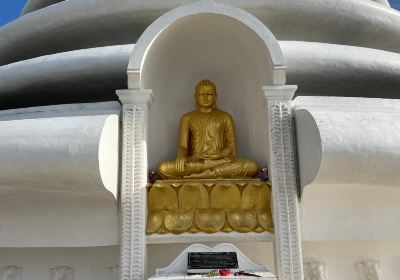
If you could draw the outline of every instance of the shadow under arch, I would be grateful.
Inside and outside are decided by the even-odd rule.
[[[267,114],[262,87],[268,85],[284,85],[286,78],[286,67],[284,58],[278,43],[273,34],[257,19],[241,9],[212,1],[205,0],[174,9],[160,17],[145,31],[137,43],[130,57],[128,68],[128,88],[133,89],[152,89],[155,97],[155,102],[151,108],[149,120],[148,157],[149,167],[154,170],[159,162],[175,158],[178,141],[179,117],[185,113],[194,109],[194,87],[201,79],[210,79],[216,83],[218,94],[218,107],[232,115],[236,124],[238,155],[256,160],[262,166],[266,165],[268,157],[268,140],[266,128]]]

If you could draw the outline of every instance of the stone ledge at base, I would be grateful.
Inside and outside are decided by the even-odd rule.
[[[227,233],[235,231],[242,233],[255,232],[259,233],[267,231],[272,233],[274,229],[271,214],[271,187],[269,183],[256,179],[200,179],[196,180],[160,180],[148,186],[148,212],[146,234],[158,233],[162,234],[167,233],[180,234],[186,232],[194,233],[203,232],[210,233],[223,232]]]

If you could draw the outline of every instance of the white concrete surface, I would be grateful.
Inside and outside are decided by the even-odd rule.
[[[373,260],[362,260],[364,261],[360,261],[355,264],[357,271],[358,274],[361,279],[370,280],[380,280],[380,274],[381,274],[379,261]]]
[[[157,268],[165,267],[172,263],[175,258],[189,245],[185,244],[158,244],[156,245],[148,245],[149,262],[148,264],[147,275],[150,276],[154,275]],[[274,273],[273,242],[241,242],[239,243],[234,243],[234,245],[240,249],[251,261],[261,265],[266,266],[268,270]],[[212,247],[216,245],[216,243],[205,243],[206,246]]]
[[[28,13],[41,9],[54,4],[64,1],[65,0],[28,0],[23,9],[21,16]]]
[[[30,12],[46,7],[50,5],[64,1],[65,0],[28,0],[25,6],[21,15],[23,15]],[[390,7],[390,5],[388,1],[386,0],[362,0],[365,1],[373,1],[382,4],[382,5]],[[79,0],[81,1],[83,0]]]
[[[298,153],[300,180],[302,189],[301,204],[301,214],[302,240],[400,240],[398,217],[398,201],[400,197],[400,176],[398,170],[400,162],[400,133],[399,112],[400,104],[397,100],[365,98],[311,97],[301,97],[294,100],[295,107]]]
[[[325,263],[327,267],[328,279],[352,280],[377,279],[372,277],[365,278],[358,274],[357,263],[361,262],[374,260],[379,262],[381,275],[378,279],[391,280],[397,280],[400,272],[399,259],[400,241],[391,241],[349,241],[335,242],[331,241],[321,242],[303,242],[303,250],[305,258],[313,258],[321,262]],[[371,277],[373,274],[369,274]]]
[[[234,252],[237,257],[237,269],[245,271],[267,271],[266,266],[258,264],[252,261],[242,252],[234,245],[230,243],[220,243],[214,246],[210,247],[203,244],[196,243],[186,247],[168,266],[161,268],[156,269],[157,276],[161,276],[173,273],[185,273],[191,270],[196,270],[189,267],[188,254],[194,252],[204,253],[221,252]]]
[[[0,29],[0,64],[5,64],[38,56],[77,49],[109,45],[134,43],[150,23],[167,11],[186,3],[195,2],[190,0],[157,1],[99,0],[73,1],[69,0],[53,5],[26,15]],[[368,47],[396,52],[400,51],[399,34],[400,16],[399,12],[372,1],[350,0],[310,0],[298,2],[287,0],[263,1],[232,0],[219,1],[228,3],[242,8],[251,13],[263,22],[279,40],[311,41]]]
[[[231,42],[233,34],[247,44],[257,46],[257,52],[267,65],[269,73],[264,73],[269,82],[265,84],[284,85],[286,81],[286,63],[279,45],[275,37],[265,25],[250,14],[236,7],[212,1],[200,1],[193,4],[183,5],[164,14],[151,24],[140,37],[130,57],[128,67],[128,88],[135,88],[145,87],[146,79],[145,75],[148,74],[145,70],[146,60],[148,55],[159,55],[156,51],[152,50],[153,44],[160,45],[166,44],[172,37],[175,42],[170,43],[178,46],[196,38],[204,39],[195,43],[192,47],[201,47],[198,51],[192,48],[188,51],[197,56],[205,55],[207,60],[211,60],[211,55],[215,52],[217,48],[227,46],[224,50],[229,50],[228,45],[233,46],[240,42]],[[213,44],[208,46],[203,37]],[[179,31],[179,36],[175,35]]]
[[[102,247],[87,248],[83,247],[77,248],[0,248],[0,268],[9,264],[20,267],[22,270],[21,280],[36,280],[71,279],[69,278],[51,278],[50,269],[60,267],[67,267],[74,270],[74,280],[114,280],[108,277],[111,269],[118,265],[119,257],[119,250],[118,246],[108,246]],[[4,278],[8,280],[13,278]]]
[[[108,247],[86,248],[42,248],[22,249],[4,248],[0,249],[0,259],[1,267],[12,264],[23,268],[22,280],[38,280],[49,279],[49,268],[61,265],[75,268],[76,279],[95,280],[108,280],[110,269],[114,269],[118,262],[119,247],[115,246]],[[352,241],[328,242],[303,242],[305,258],[312,258],[325,263],[328,269],[328,279],[355,280],[360,280],[357,273],[356,264],[361,261],[370,260],[376,260],[380,262],[381,279],[390,280],[397,280],[400,270],[398,264],[400,245],[399,241]],[[154,256],[149,263],[148,276],[154,275],[156,268],[167,266],[187,245],[148,245],[150,254]],[[273,256],[272,243],[239,243],[235,245],[246,254],[254,262],[267,265],[273,272]]]
[[[382,279],[397,279],[400,272],[398,265],[400,248],[398,241],[369,241],[371,240],[399,240],[398,203],[400,197],[399,178],[395,171],[398,161],[398,107],[393,100],[381,102],[362,99],[361,105],[349,108],[345,101],[336,105],[349,111],[331,112],[332,101],[327,99],[312,115],[313,109],[303,107],[304,133],[310,132],[302,141],[302,158],[310,160],[301,164],[302,181],[312,183],[305,187],[301,201],[304,256],[314,258],[326,264],[330,279],[357,280],[356,264],[371,259],[379,261]],[[56,109],[47,111],[38,119],[34,109],[0,113],[0,122],[3,126],[0,142],[1,185],[0,190],[0,247],[93,246],[118,244],[118,219],[114,188],[107,189],[114,181],[108,160],[113,151],[105,147],[115,133],[115,120],[106,113],[98,112],[88,115],[73,109],[62,115]],[[111,45],[135,43],[146,27],[164,12],[190,1],[68,0],[30,13],[0,29],[0,61],[4,64],[29,58],[35,59],[0,67],[0,95],[5,96],[1,103],[13,108],[53,103],[109,100],[107,88],[114,88],[127,79],[122,75],[131,46],[76,50]],[[399,13],[382,5],[385,1],[363,1],[359,0],[255,1],[219,1],[236,5],[254,15],[266,25],[278,39],[287,41],[279,43],[289,66],[287,81],[298,83],[301,94],[397,97],[399,90],[399,61],[396,52],[400,52]],[[180,114],[193,108],[193,86],[207,74],[216,80],[224,110],[230,111],[238,121],[239,154],[264,160],[263,118],[258,91],[265,81],[265,69],[252,69],[262,60],[256,40],[224,21],[197,30],[211,35],[221,23],[230,37],[213,36],[222,49],[205,51],[196,59],[183,46],[197,47],[202,38],[179,41],[178,49],[167,39],[157,48],[153,48],[147,65],[148,77],[145,84],[155,88],[157,110],[152,112],[150,149],[153,168],[161,160],[175,157],[175,150],[163,151],[162,147],[175,145],[177,127],[165,127],[165,123],[176,124]],[[50,268],[64,265],[75,269],[77,279],[114,279],[119,247],[100,248],[40,249],[0,249],[0,263],[2,267],[12,265],[23,268],[23,279],[36,280],[48,279]],[[186,246],[177,244],[149,245],[149,275],[153,274],[155,268],[167,265]],[[273,268],[272,243],[243,244],[242,250],[254,260]],[[43,7],[49,0],[32,1],[33,9]],[[195,66],[209,61],[216,63],[196,70]],[[246,52],[245,40],[252,42],[251,51]],[[250,101],[243,106],[243,92]],[[167,36],[181,35],[176,29]],[[228,44],[230,40],[235,41],[236,50]],[[68,138],[74,145],[69,146],[63,141]],[[183,25],[192,31],[197,26]],[[32,134],[37,139],[28,139],[27,134]],[[322,146],[317,140],[326,139]],[[362,49],[345,45],[367,47]],[[96,136],[87,133],[96,130]],[[58,53],[53,56],[37,56]]]
[[[45,56],[15,63],[0,67],[0,106],[5,108],[23,106],[31,106],[36,103],[68,101],[75,100],[79,102],[84,102],[89,100],[110,99],[115,98],[114,88],[125,88],[127,82],[126,71],[130,53],[135,45],[124,45],[80,50]],[[343,96],[393,98],[399,97],[400,87],[400,54],[371,49],[347,46],[308,42],[280,41],[279,43],[288,66],[287,71],[287,82],[291,84],[298,84],[298,95],[310,95]],[[36,97],[33,101],[31,95]]]
[[[400,104],[397,100],[364,98],[314,97],[300,97],[294,100],[296,123],[300,182],[302,190],[301,199],[301,216],[302,240],[400,240],[400,225],[398,221],[398,201],[400,197],[400,176],[398,170],[400,162],[400,133],[399,112]]]
[[[0,214],[1,218],[0,237],[0,247],[36,247],[89,246],[114,245],[118,243],[118,218],[116,205],[118,166],[118,142],[119,112],[115,103],[91,105],[69,105],[19,110],[3,111],[0,117],[0,194]]]
[[[57,191],[86,194],[92,194],[106,189],[115,196],[117,192],[118,137],[118,115],[113,115],[93,116],[63,117],[59,116],[33,119],[1,121],[0,126],[1,135],[0,140],[0,167],[1,171],[0,178],[0,189],[16,191],[20,188],[26,190],[31,188],[35,191]]]
[[[216,83],[218,94],[217,107],[232,114],[236,125],[238,155],[256,160],[261,166],[265,166],[267,161],[267,131],[261,128],[266,126],[266,112],[262,90],[262,86],[272,84],[271,63],[265,55],[266,50],[260,39],[250,29],[236,21],[222,16],[208,15],[203,15],[184,20],[180,20],[158,37],[157,43],[151,48],[141,71],[141,87],[153,90],[156,100],[150,110],[149,137],[148,149],[149,167],[154,170],[160,161],[176,158],[177,141],[179,121],[180,116],[195,109],[194,94],[195,85],[202,79],[210,79]],[[217,30],[214,24],[223,24],[223,28]],[[206,34],[208,40],[204,40],[202,34]]]
[[[356,184],[384,186],[400,186],[400,176],[398,169],[400,162],[400,101],[390,99],[323,97],[300,97],[295,102],[299,165],[300,169],[300,178],[302,189],[310,184],[329,184],[333,185],[342,184]]]
[[[279,42],[287,62],[287,83],[298,85],[297,95],[337,96],[360,97],[393,98],[400,98],[400,54],[368,48],[312,42],[284,41]]]
[[[400,225],[398,221],[398,202],[400,198],[400,189],[396,187],[357,185],[322,185],[312,184],[306,187],[302,195],[300,206],[300,220],[302,236],[302,240],[309,241],[352,240],[400,240]],[[340,174],[336,175],[339,179]]]
[[[115,88],[125,88],[127,82],[126,73],[126,68],[128,64],[128,57],[134,45],[117,46],[80,50],[40,57],[0,67],[0,93],[3,105],[0,104],[0,108],[8,104],[8,107],[26,107],[47,104],[58,104],[63,103],[111,100],[115,99]]]

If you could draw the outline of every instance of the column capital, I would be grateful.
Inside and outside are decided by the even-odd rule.
[[[264,86],[262,87],[264,92],[265,99],[268,101],[279,101],[286,102],[290,101],[293,97],[297,89],[297,85],[281,85],[277,86]]]
[[[123,90],[117,90],[116,93],[118,96],[120,101],[123,105],[130,104],[140,104],[145,105],[145,103],[149,109],[154,102],[154,98],[153,91],[150,89],[125,89]]]

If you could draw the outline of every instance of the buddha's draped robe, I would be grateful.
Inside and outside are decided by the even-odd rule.
[[[179,143],[180,147],[187,151],[185,166],[183,171],[178,171],[175,160],[163,162],[158,167],[160,176],[164,179],[171,179],[188,178],[192,177],[201,178],[201,175],[196,177],[196,174],[204,174],[204,178],[243,178],[254,177],[258,172],[258,166],[256,162],[246,159],[236,158],[236,139],[234,123],[232,117],[228,113],[214,108],[211,112],[207,113],[196,111],[190,112],[182,116],[180,124],[180,136]],[[178,153],[178,158],[183,156]],[[214,158],[220,156],[220,160]],[[230,159],[224,161],[222,158]]]

